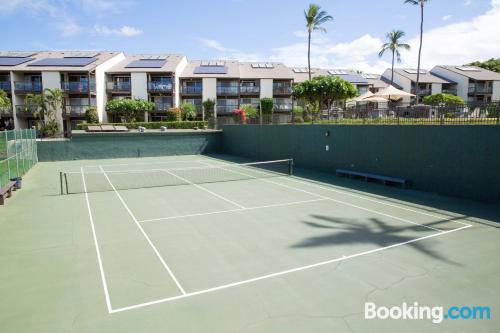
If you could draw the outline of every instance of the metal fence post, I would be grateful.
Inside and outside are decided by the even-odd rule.
[[[8,141],[8,132],[10,131],[5,131],[5,142],[6,152],[7,166],[7,170],[8,178],[7,182],[10,181],[11,177],[10,162],[9,154]]]

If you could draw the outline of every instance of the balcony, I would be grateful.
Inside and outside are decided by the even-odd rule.
[[[12,116],[13,112],[13,111],[12,107],[3,107],[1,108],[0,109],[0,116],[6,116],[8,117]]]
[[[443,88],[442,91],[442,93],[446,94],[457,95],[457,88]]]
[[[190,95],[201,95],[202,93],[202,87],[200,86],[182,86],[181,89],[181,94]]]
[[[172,104],[170,103],[155,103],[155,105],[154,109],[149,112],[154,113],[164,113],[170,109],[171,107],[172,109]]]
[[[217,113],[218,115],[223,114],[229,114],[233,112],[234,110],[238,108],[238,105],[221,105],[216,107]]]
[[[107,86],[106,87],[107,91],[117,93],[130,93],[131,89],[131,83],[129,82],[107,82]]]
[[[80,94],[87,93],[90,91],[95,91],[95,83],[90,81],[90,85],[88,81],[72,82],[62,81],[61,84],[61,89],[66,92],[69,93],[73,93]]]
[[[493,90],[493,87],[491,86],[470,86],[468,90],[468,93],[471,94],[492,94]]]
[[[291,86],[274,86],[273,89],[273,94],[276,95],[291,95],[292,91],[292,90]]]
[[[433,94],[430,88],[421,88],[419,89],[418,90],[418,95],[421,96],[425,96]],[[412,88],[411,91],[411,93],[416,95],[417,94],[417,90],[416,88]]]
[[[41,93],[43,89],[42,87],[42,83],[40,82],[24,82],[20,81],[22,82],[14,82],[15,93],[18,94],[37,93]]]
[[[260,86],[240,86],[240,94],[259,94],[260,92]]]
[[[293,107],[292,103],[276,103],[278,104],[274,104],[274,112],[291,112]]]
[[[92,106],[90,105],[65,105],[63,109],[63,116],[77,117],[81,117],[85,116],[85,113],[88,108]]]
[[[167,93],[171,93],[173,88],[172,83],[170,82],[148,82],[148,92]]]
[[[11,90],[11,85],[10,81],[0,81],[0,89],[6,92],[10,92]]]
[[[39,107],[36,105],[17,105],[16,108],[16,115],[22,117],[35,117],[35,114],[39,111]]]
[[[232,95],[230,96],[238,95],[239,93],[239,91],[238,86],[217,86],[217,95]]]

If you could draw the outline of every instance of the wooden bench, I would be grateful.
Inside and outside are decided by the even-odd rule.
[[[1,188],[0,189],[0,205],[4,205],[4,199],[5,197],[8,198],[11,196],[13,189],[15,192],[16,188],[15,186],[16,182],[13,181],[9,181],[5,187]]]
[[[402,185],[404,188],[408,184],[408,180],[404,178],[398,177],[388,176],[359,171],[347,169],[336,169],[336,173],[339,175],[359,177],[363,178],[367,181],[371,179],[381,181],[385,184],[389,183],[398,184]]]

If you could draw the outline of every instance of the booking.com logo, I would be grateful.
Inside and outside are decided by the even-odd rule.
[[[365,319],[375,319],[416,320],[430,320],[434,323],[440,323],[444,320],[487,320],[491,319],[491,312],[489,306],[452,306],[446,309],[441,306],[422,306],[415,302],[410,305],[404,302],[399,306],[388,307],[384,306],[378,306],[374,303],[370,302],[365,302]]]

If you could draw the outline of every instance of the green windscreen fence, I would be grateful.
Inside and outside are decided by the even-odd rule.
[[[23,130],[4,131],[0,133],[0,187],[5,186],[9,181],[25,175],[37,162],[36,129],[21,129]]]

